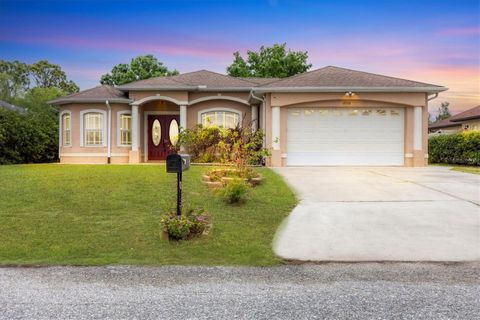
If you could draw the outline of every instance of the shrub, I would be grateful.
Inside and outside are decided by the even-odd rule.
[[[219,190],[219,192],[224,201],[230,204],[235,204],[245,202],[247,199],[250,188],[248,184],[242,179],[233,179],[225,184],[223,188]]]
[[[213,126],[205,127],[200,124],[193,128],[182,130],[179,136],[179,141],[176,147],[183,146],[191,156],[193,162],[207,163],[216,162],[234,164],[239,167],[244,167],[249,164],[260,164],[263,157],[268,155],[268,151],[262,145],[264,135],[262,130],[258,130],[253,133],[249,126],[242,127],[238,126],[232,129],[226,129]]]
[[[429,138],[429,163],[435,163],[457,164],[466,165],[480,165],[480,131],[471,131],[469,132],[465,132],[454,134],[433,136]]]
[[[161,220],[161,223],[164,229],[168,234],[170,239],[177,240],[182,240],[189,239],[202,234],[205,230],[209,224],[208,213],[202,209],[189,209],[179,217],[174,210],[171,211],[164,215]]]

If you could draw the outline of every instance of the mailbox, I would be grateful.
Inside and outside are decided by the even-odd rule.
[[[189,169],[190,163],[190,156],[185,154],[179,155],[181,154],[171,154],[167,156],[166,161],[166,167],[167,173],[180,173]]]

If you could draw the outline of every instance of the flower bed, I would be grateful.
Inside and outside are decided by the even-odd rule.
[[[262,183],[264,178],[258,173],[251,169],[246,169],[242,170],[231,168],[224,168],[220,169],[215,169],[208,172],[202,176],[203,181],[208,187],[213,188],[218,188],[223,186],[229,182],[238,179],[242,179],[247,183],[252,186],[256,186]]]
[[[211,224],[209,220],[208,213],[201,209],[189,209],[180,216],[177,216],[175,211],[172,210],[162,217],[161,221],[162,229],[162,238],[166,238],[170,240],[186,240],[208,234],[211,228]]]

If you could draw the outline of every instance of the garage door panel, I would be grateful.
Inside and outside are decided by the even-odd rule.
[[[290,108],[287,114],[287,165],[403,165],[404,157],[404,110],[400,108],[347,108],[343,109],[329,108]]]

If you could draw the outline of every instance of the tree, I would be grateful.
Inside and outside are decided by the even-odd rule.
[[[111,73],[108,73],[101,76],[100,83],[110,85],[120,85],[131,82],[156,77],[175,75],[180,73],[176,70],[170,70],[161,62],[157,58],[150,54],[148,55],[140,56],[133,58],[129,64],[123,64],[125,63],[118,64],[112,68]]]
[[[450,117],[451,115],[450,111],[449,110],[449,102],[442,102],[441,105],[438,110],[438,116],[436,117],[436,121],[440,121]]]
[[[41,60],[29,66],[30,73],[34,80],[37,87],[45,88],[54,87],[58,88],[69,94],[79,91],[79,87],[72,81],[67,79],[66,75],[59,65],[54,64],[50,63],[46,60]]]
[[[14,61],[8,61],[0,60],[0,99],[3,100],[10,101],[14,98],[22,94],[26,90],[27,90],[30,84],[29,73],[29,69],[28,65],[22,62],[16,60]]]
[[[234,60],[232,64],[227,67],[227,71],[228,75],[236,77],[275,77],[282,78],[287,77],[305,72],[312,67],[312,64],[307,63],[308,56],[308,52],[286,50],[286,43],[281,44],[275,44],[271,47],[261,46],[259,52],[251,51],[247,51],[247,56],[246,60],[242,57],[238,51],[234,53]]]

